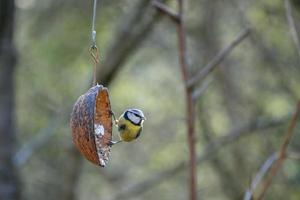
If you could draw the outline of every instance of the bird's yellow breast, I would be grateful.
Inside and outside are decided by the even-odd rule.
[[[119,132],[119,136],[122,141],[130,142],[138,137],[142,129],[142,127],[141,126],[132,124],[131,122],[127,120],[122,117],[123,118],[120,118],[118,122]]]

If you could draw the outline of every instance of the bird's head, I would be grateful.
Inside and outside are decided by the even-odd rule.
[[[142,125],[143,121],[146,119],[142,111],[138,109],[127,109],[124,113],[124,118],[128,120],[132,123],[136,125]]]

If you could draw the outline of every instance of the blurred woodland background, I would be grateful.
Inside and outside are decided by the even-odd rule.
[[[136,142],[119,144],[113,147],[110,161],[106,169],[94,166],[82,157],[72,144],[69,126],[69,119],[73,104],[91,85],[93,65],[88,49],[91,43],[90,35],[93,1],[71,0],[0,0],[0,199],[87,200],[189,199],[189,150],[186,131],[186,93],[179,62],[176,26],[172,19],[158,11],[151,0],[99,0],[97,11],[97,42],[101,56],[101,65],[98,69],[98,82],[109,87],[113,110],[118,116],[126,108],[135,107],[143,110],[147,118],[142,136]],[[274,161],[274,156],[279,150],[300,96],[300,50],[298,34],[300,27],[300,4],[298,0],[213,0],[185,0],[183,14],[186,44],[186,54],[189,76],[196,74],[239,36],[244,33],[243,37],[211,72],[208,76],[193,86],[192,100],[193,104],[197,165],[197,199],[222,200],[241,200],[262,166],[268,159]],[[300,132],[297,124],[287,152],[287,158],[274,178],[265,198],[271,200],[300,200]],[[178,10],[178,2],[174,0],[163,0],[174,13]],[[261,180],[253,192],[257,195],[262,187]],[[117,138],[115,129],[113,137]]]

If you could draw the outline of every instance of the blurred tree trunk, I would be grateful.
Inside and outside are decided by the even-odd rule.
[[[13,42],[14,10],[15,12],[14,1],[10,0],[1,0],[0,5],[0,199],[7,200],[14,200],[19,199],[20,195],[19,185],[16,170],[13,164],[12,160],[12,156],[14,152],[14,147],[16,139],[15,137],[14,120],[14,79],[13,77],[16,64],[16,54]]]

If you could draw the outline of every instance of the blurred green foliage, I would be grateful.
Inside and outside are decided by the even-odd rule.
[[[171,168],[180,162],[188,160],[188,149],[186,139],[184,91],[178,61],[177,43],[175,26],[167,19],[162,19],[151,34],[128,59],[108,86],[113,110],[119,115],[125,108],[136,107],[143,110],[147,118],[142,136],[133,143],[116,145],[112,150],[110,163],[104,170],[82,159],[73,149],[68,122],[73,104],[77,98],[89,88],[92,74],[92,62],[88,52],[90,43],[91,1],[25,0],[17,0],[17,17],[15,34],[19,57],[16,78],[16,114],[19,149],[31,140],[54,119],[58,118],[60,122],[53,125],[53,135],[42,147],[37,149],[27,162],[20,167],[24,199],[70,199],[65,196],[71,189],[77,199],[108,199],[121,190],[155,175],[162,170]],[[263,117],[270,120],[286,116],[294,111],[296,101],[299,97],[299,59],[286,21],[283,3],[278,0],[258,1],[236,0],[229,2],[225,1],[191,0],[186,3],[186,14],[185,18],[188,41],[188,51],[193,73],[201,68],[220,50],[233,39],[238,32],[250,24],[253,29],[252,34],[236,48],[212,75],[213,81],[197,102],[197,155],[203,154],[204,146],[210,141],[204,138],[207,133],[211,140],[223,135],[242,124]],[[249,137],[243,138],[221,149],[214,157],[223,165],[212,167],[212,162],[201,163],[198,168],[198,190],[200,199],[240,199],[259,168],[271,153],[278,150],[287,127],[287,122],[282,125],[259,131],[254,131]],[[117,28],[135,8],[137,1],[128,0],[122,1],[100,1],[97,18],[97,42],[101,52],[101,60],[107,58],[114,59],[114,55],[107,55],[107,51],[114,40]],[[266,199],[299,199],[300,173],[299,160],[288,160],[274,181]],[[187,172],[185,170],[130,199],[187,199]],[[290,147],[292,151],[299,151],[299,125]],[[233,181],[241,187],[235,189],[240,192],[232,194],[226,192],[234,189],[230,187],[234,183],[220,184],[228,179]],[[293,9],[297,25],[300,18],[297,8]],[[74,168],[78,169],[74,175],[67,174]],[[176,9],[176,5],[172,0],[169,4]],[[216,171],[218,167],[228,172]],[[207,17],[211,12],[214,17]],[[72,162],[77,158],[80,162]]]

